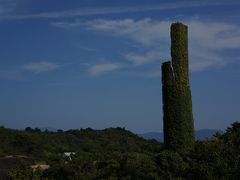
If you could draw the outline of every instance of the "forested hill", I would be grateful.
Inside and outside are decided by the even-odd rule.
[[[97,130],[87,129],[51,132],[42,132],[38,129],[27,128],[23,131],[0,128],[0,152],[2,157],[0,157],[0,178],[5,176],[8,179],[17,180],[22,179],[26,180],[37,179],[48,180],[46,179],[68,180],[81,179],[85,180],[110,179],[137,179],[141,180],[172,179],[240,179],[240,123],[236,122],[222,134],[216,134],[212,139],[201,141],[196,141],[192,150],[186,154],[180,154],[175,151],[168,150],[163,148],[162,144],[154,140],[146,140],[122,128],[110,128],[103,130]],[[64,152],[73,152],[76,153],[69,158],[64,157]],[[40,164],[42,168],[33,169]],[[22,163],[18,162],[23,159]]]
[[[88,177],[109,177],[112,173],[116,173],[116,168],[124,173],[126,173],[121,164],[125,164],[128,160],[133,171],[139,171],[144,176],[152,167],[156,166],[153,160],[155,154],[161,151],[162,145],[155,140],[146,140],[122,128],[109,128],[102,130],[94,130],[90,128],[77,130],[71,130],[65,131],[59,130],[56,132],[50,132],[46,131],[42,132],[38,128],[34,129],[28,127],[24,131],[9,129],[2,127],[0,129],[0,165],[5,169],[0,171],[0,178],[8,174],[8,179],[19,179],[20,177],[23,179],[50,179],[73,179],[75,177],[84,179]],[[36,164],[46,164],[50,166],[50,168],[44,171],[37,173],[30,168],[31,166]],[[69,158],[64,158],[64,152],[74,152],[73,160],[69,162]],[[142,172],[136,168],[145,166],[144,162],[148,167]],[[24,156],[24,164],[19,164],[19,160],[23,159]]]
[[[9,129],[1,127],[0,130],[0,156],[8,155],[12,155],[20,154],[42,159],[48,158],[49,155],[53,154],[57,154],[65,152],[77,152],[81,151],[88,152],[111,152],[115,151],[124,152],[157,152],[161,149],[161,144],[154,140],[146,140],[137,136],[131,132],[126,130],[123,128],[110,128],[102,130],[94,130],[90,128],[77,130],[71,130],[65,131],[59,130],[56,132],[50,132],[46,131],[42,132],[38,128],[34,129],[28,127],[24,131]]]

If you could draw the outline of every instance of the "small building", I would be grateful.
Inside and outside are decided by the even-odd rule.
[[[63,156],[66,160],[68,160],[72,161],[72,157],[77,153],[74,152],[65,152],[64,151]]]

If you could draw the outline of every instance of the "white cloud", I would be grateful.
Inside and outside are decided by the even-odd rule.
[[[224,55],[230,49],[240,49],[240,26],[232,24],[219,22],[207,22],[192,20],[187,23],[189,27],[189,42],[190,62],[190,66],[192,71],[199,71],[207,69],[213,67],[220,67],[228,64],[232,62],[232,59],[230,62],[228,55]],[[235,61],[239,61],[236,58]]]
[[[106,32],[106,34],[111,34],[117,36],[131,39],[145,48],[143,52],[145,53],[138,54],[134,52],[125,53],[124,56],[128,61],[132,62],[136,65],[140,65],[154,62],[158,60],[169,59],[170,51],[170,34],[169,32],[171,21],[157,21],[149,18],[145,18],[137,21],[132,19],[114,20],[96,20],[85,22],[77,21],[69,24],[72,27],[78,27],[78,26],[87,28],[97,32]],[[229,63],[228,58],[223,54],[229,49],[240,49],[240,26],[233,24],[221,22],[206,22],[194,19],[185,20],[185,22],[189,28],[189,49],[191,70],[198,71],[213,67],[221,66]],[[68,23],[62,23],[61,26],[67,27]]]
[[[124,55],[125,59],[126,59],[131,62],[135,64],[136,65],[140,65],[152,63],[156,61],[161,61],[163,57],[168,57],[167,53],[162,51],[158,49],[153,50],[149,51],[148,52],[144,54],[128,53]],[[169,57],[168,59],[170,59]]]
[[[188,22],[187,23],[189,27],[189,38],[191,43],[192,41],[192,45],[198,46],[200,48],[207,48],[215,50],[219,50],[231,48],[240,48],[240,26],[232,24],[220,22],[206,22],[194,20],[192,20]]]
[[[154,43],[160,44],[162,42],[168,41],[169,28],[171,23],[172,22],[166,21],[154,21],[149,18],[145,18],[143,19],[138,21],[132,20],[134,19],[114,20],[105,20],[103,19],[95,20],[84,22],[80,20],[76,20],[75,22],[57,22],[50,24],[57,27],[66,28],[71,28],[84,27],[91,30],[107,32],[107,33],[111,33],[113,35],[131,38],[135,41],[144,45],[151,45]]]
[[[97,32],[95,33],[103,32],[114,36],[127,38],[132,40],[143,48],[142,53],[130,52],[124,53],[123,57],[127,60],[135,65],[142,65],[170,59],[170,29],[171,21],[161,21],[148,18],[138,20],[130,19],[110,20],[102,19],[87,21],[85,22],[77,20],[74,22],[63,22],[52,24],[58,27],[67,28],[83,28]],[[228,57],[226,54],[229,49],[240,49],[240,27],[239,25],[223,22],[208,22],[197,19],[188,19],[183,22],[189,26],[189,45],[190,67],[192,71],[199,71],[214,67],[222,66],[232,62],[230,62]]]
[[[34,62],[36,63],[31,63],[22,65],[22,67],[21,67],[23,70],[31,72],[36,74],[52,71],[60,67],[58,64],[49,62]]]
[[[217,53],[213,52],[210,50],[202,48],[203,49],[193,48],[195,47],[191,48],[190,49],[190,69],[193,71],[200,71],[213,67],[220,67],[228,63],[226,60],[228,58],[223,58],[222,56]]]
[[[111,71],[118,69],[122,67],[123,66],[119,64],[107,63],[103,63],[101,64],[96,64],[92,66],[89,69],[89,73],[92,75],[96,75],[94,76],[98,75]]]
[[[90,28],[95,29],[101,31],[105,31],[110,32],[116,35],[121,36],[128,37],[132,39],[141,44],[146,45],[160,44],[166,41],[168,41],[168,36],[169,32],[169,28],[171,23],[167,21],[154,21],[149,18],[146,18],[138,21],[132,20],[134,19],[116,20],[110,21],[106,20],[102,20],[94,21],[91,23],[89,23]]]
[[[169,41],[169,29],[172,22],[170,21],[159,21],[153,20],[149,18],[147,18],[137,21],[132,19],[116,20],[102,20],[104,19],[90,21],[86,22],[78,21],[70,23],[64,22],[51,24],[60,27],[75,27],[84,26],[89,29],[111,33],[114,35],[127,37],[145,45],[155,45],[155,43],[161,44]],[[239,25],[232,24],[219,22],[206,22],[198,20],[186,20],[185,22],[189,27],[189,39],[197,45],[201,47],[203,46],[209,48],[217,50],[217,49],[236,48],[240,48],[240,29]]]

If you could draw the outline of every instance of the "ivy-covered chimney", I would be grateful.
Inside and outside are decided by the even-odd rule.
[[[195,141],[194,132],[194,127],[192,109],[192,101],[189,80],[188,50],[188,27],[181,23],[173,23],[171,26],[171,54],[172,60],[162,64],[162,83],[163,105],[164,144],[166,148],[174,150],[179,152],[184,153],[190,150],[193,146]]]

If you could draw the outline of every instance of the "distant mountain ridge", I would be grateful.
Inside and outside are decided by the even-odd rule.
[[[214,134],[218,133],[222,134],[223,132],[222,130],[212,129],[203,129],[195,131],[195,136],[197,140],[201,140],[208,139],[212,138]],[[148,133],[138,134],[139,136],[144,138],[147,139],[154,139],[160,142],[163,142],[163,133],[161,132],[146,132]]]

